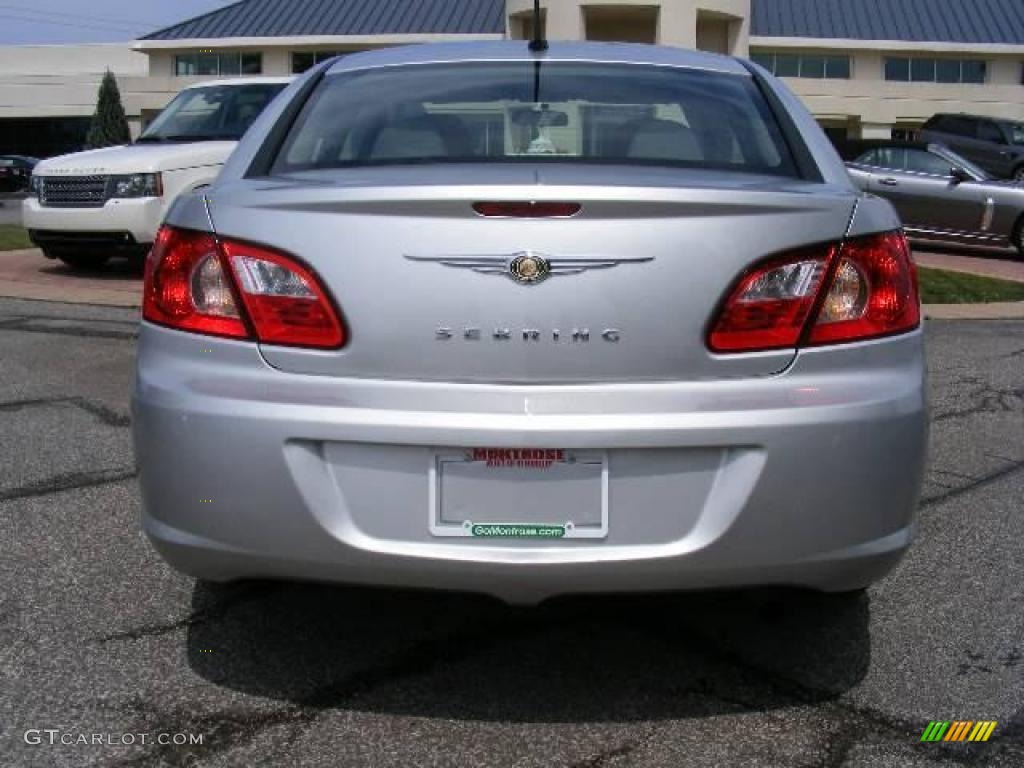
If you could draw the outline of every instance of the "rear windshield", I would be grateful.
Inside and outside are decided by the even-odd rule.
[[[797,176],[795,165],[769,106],[751,77],[685,69],[636,65],[562,62],[473,63],[418,65],[342,73],[325,77],[302,109],[273,164],[272,173],[313,169],[354,168],[402,164],[556,162],[671,166]]]

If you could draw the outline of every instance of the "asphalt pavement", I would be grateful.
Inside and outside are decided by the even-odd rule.
[[[0,225],[7,224],[22,225],[21,206],[21,199],[17,197],[4,194],[0,194]]]
[[[215,586],[177,575],[161,562],[138,531],[139,496],[128,431],[136,311],[0,298],[0,764],[14,766],[570,766],[578,768],[633,766],[897,767],[970,765],[1020,768],[1024,757],[1024,321],[931,322],[927,329],[933,403],[932,460],[921,506],[919,540],[894,575],[853,600],[774,590],[707,594],[559,599],[535,609],[514,608],[477,596],[266,583]],[[930,720],[998,720],[988,744],[920,743]],[[174,745],[176,733],[203,744]]]

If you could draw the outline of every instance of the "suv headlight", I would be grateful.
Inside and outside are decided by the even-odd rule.
[[[143,174],[119,175],[110,177],[110,198],[118,198],[160,197],[163,191],[160,173],[145,173]]]
[[[32,174],[29,183],[29,196],[32,198],[39,198],[41,193],[43,177]]]

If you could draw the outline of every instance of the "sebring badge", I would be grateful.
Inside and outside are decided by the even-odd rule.
[[[532,251],[524,251],[511,254],[481,255],[418,255],[406,254],[405,258],[412,261],[437,263],[447,267],[467,269],[483,274],[504,276],[522,285],[536,285],[553,276],[575,275],[591,270],[608,269],[627,264],[635,264],[653,261],[653,257],[556,257]]]

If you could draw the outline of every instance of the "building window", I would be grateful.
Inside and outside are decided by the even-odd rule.
[[[813,54],[802,54],[771,52],[756,52],[751,55],[752,60],[779,77],[796,77],[814,79],[850,79],[852,70],[851,59],[847,56],[836,56]]]
[[[336,51],[295,51],[291,53],[292,71],[293,74],[299,74],[304,72],[316,65],[335,57],[340,53]]]
[[[180,54],[175,57],[175,75],[182,76],[258,75],[262,73],[262,53],[232,52],[200,52],[198,53]]]
[[[987,79],[988,63],[982,60],[974,60],[892,57],[885,60],[884,76],[886,80],[897,82],[913,82],[984,84]]]

